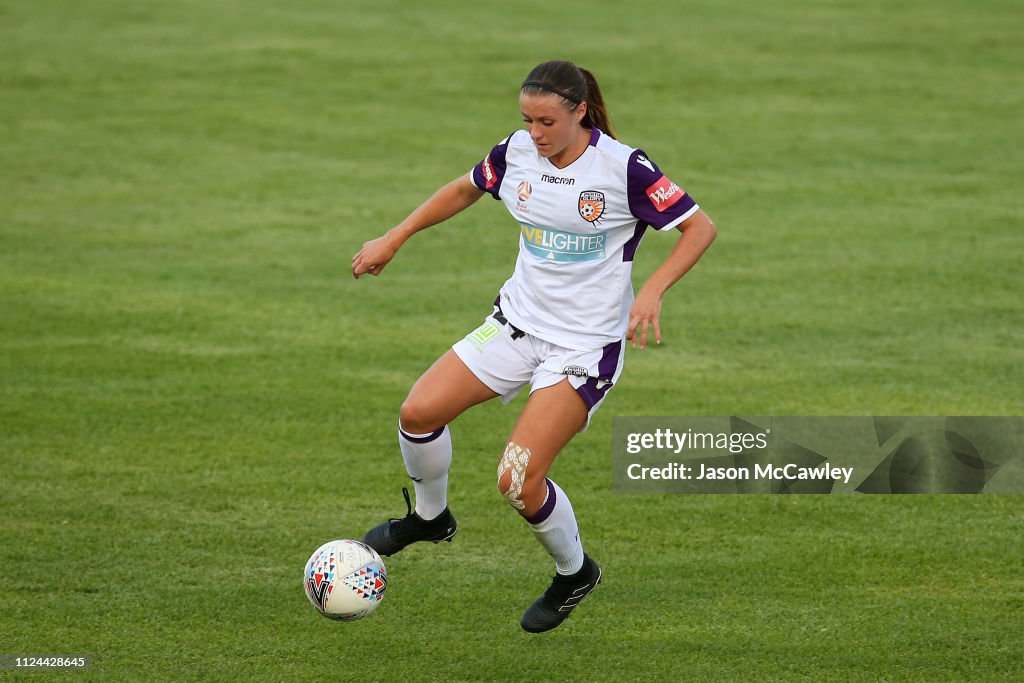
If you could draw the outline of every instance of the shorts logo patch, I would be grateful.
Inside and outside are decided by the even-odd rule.
[[[589,376],[587,369],[581,366],[572,365],[563,367],[562,374],[583,377]]]
[[[597,223],[601,218],[605,209],[605,196],[603,192],[597,191],[582,191],[579,196],[578,208],[580,216],[586,221],[590,223]]]
[[[482,352],[482,346],[496,338],[500,333],[501,329],[498,324],[488,319],[478,328],[465,337],[478,351]]]

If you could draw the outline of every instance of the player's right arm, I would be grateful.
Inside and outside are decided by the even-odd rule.
[[[365,273],[377,276],[392,259],[404,243],[415,233],[444,221],[470,206],[483,196],[484,192],[476,187],[467,174],[446,184],[401,222],[382,236],[364,243],[361,249],[352,257],[352,274],[357,279]]]

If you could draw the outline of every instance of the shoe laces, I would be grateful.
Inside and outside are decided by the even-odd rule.
[[[402,490],[403,496],[407,505],[407,514],[405,518],[390,518],[389,523],[401,522],[413,516],[413,509],[410,495],[407,488],[403,486]]]

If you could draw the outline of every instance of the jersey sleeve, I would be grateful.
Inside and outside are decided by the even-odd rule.
[[[473,183],[477,188],[491,194],[494,199],[499,199],[499,192],[506,169],[506,152],[511,135],[493,148],[485,158],[472,169],[470,176]]]
[[[678,184],[671,181],[642,150],[634,150],[629,159],[627,169],[627,189],[630,211],[638,220],[651,226],[657,230],[668,230],[677,226],[700,208],[697,204]]]

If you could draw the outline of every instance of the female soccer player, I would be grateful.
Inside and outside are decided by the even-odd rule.
[[[582,431],[621,373],[626,339],[645,348],[650,330],[661,343],[659,317],[663,294],[694,265],[716,236],[712,222],[685,191],[668,179],[645,153],[616,141],[599,87],[592,73],[569,62],[553,61],[537,65],[522,84],[518,101],[526,126],[503,140],[468,174],[452,180],[385,235],[365,243],[352,260],[353,276],[379,275],[412,234],[451,218],[487,193],[503,201],[518,226],[519,255],[513,275],[504,285],[484,323],[441,356],[416,382],[400,409],[399,446],[415,491],[415,509],[403,489],[409,513],[370,530],[362,540],[386,557],[417,541],[451,541],[457,524],[447,505],[446,492],[452,445],[448,424],[469,407],[499,396],[506,404],[529,382],[530,396],[498,459],[497,484],[502,496],[523,517],[557,566],[551,586],[526,610],[520,625],[530,633],[555,629],[601,579],[601,568],[583,550],[572,505],[564,491],[546,476],[555,457],[576,433]],[[630,266],[646,229],[682,232],[672,252],[633,298]]]

